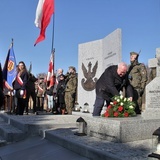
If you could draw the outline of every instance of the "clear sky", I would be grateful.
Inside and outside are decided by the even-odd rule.
[[[14,39],[14,50],[17,63],[23,60],[28,68],[31,61],[32,63],[32,72],[36,75],[43,72],[47,73],[49,61],[51,53],[53,22],[54,20],[54,37],[55,59],[55,70],[62,67],[65,73],[70,65],[77,67],[78,65],[78,44],[101,39],[105,37],[116,29],[121,27],[122,31],[122,60],[129,64],[129,55],[130,51],[134,51],[138,52],[141,50],[139,61],[147,64],[149,59],[155,57],[156,49],[160,47],[160,0],[55,0],[55,14],[46,31],[46,39],[38,44],[34,48],[34,43],[39,34],[39,29],[34,26],[36,8],[39,0],[0,0],[0,61],[3,67],[12,38]]]

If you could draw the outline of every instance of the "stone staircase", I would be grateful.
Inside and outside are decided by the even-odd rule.
[[[26,138],[26,134],[25,131],[22,130],[16,127],[12,124],[10,123],[9,119],[6,119],[5,116],[1,115],[3,116],[0,116],[0,146],[3,146],[7,144],[8,143],[16,142],[22,140]]]

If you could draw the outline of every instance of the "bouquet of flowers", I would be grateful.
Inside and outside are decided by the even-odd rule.
[[[104,114],[101,115],[104,117],[129,117],[134,116],[136,115],[135,110],[136,104],[133,102],[129,100],[131,99],[127,98],[126,98],[121,95],[122,96],[114,96],[112,99],[112,103],[111,101],[107,108]]]

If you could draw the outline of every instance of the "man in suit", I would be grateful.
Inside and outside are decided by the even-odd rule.
[[[125,88],[127,97],[130,97],[131,102],[132,101],[133,93],[132,87],[129,83],[127,74],[127,64],[126,64],[123,62],[122,62],[117,65],[113,65],[107,68],[98,80],[96,84],[96,98],[94,106],[93,115],[94,116],[100,116],[102,108],[103,108],[105,100],[106,102],[106,104],[109,105],[111,101],[111,98],[116,95],[120,95],[120,90],[121,92],[124,86]]]

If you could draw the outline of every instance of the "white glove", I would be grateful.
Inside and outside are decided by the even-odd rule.
[[[20,90],[20,95],[22,96],[24,94],[24,90]]]
[[[16,92],[14,89],[12,93],[13,93],[13,97],[16,93]]]

